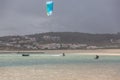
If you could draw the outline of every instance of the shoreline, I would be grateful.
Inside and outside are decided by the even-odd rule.
[[[21,50],[17,51],[10,51],[4,50],[0,50],[0,54],[9,53],[13,54],[16,53],[20,52],[21,53],[30,53],[37,54],[35,53],[40,54],[47,54],[45,53],[50,54],[63,54],[61,53],[70,54],[74,54],[87,55],[120,55],[120,49],[97,49],[95,50],[31,50],[27,51],[29,50],[24,51],[26,50],[23,50],[19,51]]]
[[[72,54],[83,55],[93,55],[106,56],[120,56],[120,54],[114,53],[74,53]]]

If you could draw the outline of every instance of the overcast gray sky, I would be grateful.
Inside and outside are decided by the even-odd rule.
[[[0,36],[9,35],[29,34],[45,32],[53,32],[62,31],[62,32],[66,31],[70,32],[70,31],[74,32],[78,32],[97,33],[113,33],[120,32],[120,0],[53,0],[54,2],[54,11],[53,15],[48,17],[46,14],[45,3],[48,0],[0,0]]]

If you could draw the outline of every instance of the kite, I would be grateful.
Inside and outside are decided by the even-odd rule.
[[[48,16],[52,15],[53,11],[53,3],[54,5],[53,1],[48,1],[46,2],[46,6],[47,16]]]

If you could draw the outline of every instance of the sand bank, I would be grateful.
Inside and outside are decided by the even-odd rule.
[[[94,50],[36,50],[22,51],[0,51],[0,53],[16,53],[20,52],[23,53],[21,52],[26,53],[33,53],[33,54],[37,53],[40,54],[38,53],[42,54],[40,53],[54,54],[63,54],[61,53],[72,54],[70,53],[74,54],[72,53],[76,54],[87,55],[120,55],[120,49],[98,49]]]

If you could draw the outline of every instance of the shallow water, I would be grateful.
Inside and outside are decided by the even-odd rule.
[[[19,54],[1,54],[0,56],[0,75],[1,75],[3,75],[1,72],[5,72],[4,73],[4,76],[8,76],[5,79],[1,76],[0,76],[0,80],[2,79],[4,80],[8,80],[6,79],[13,80],[13,79],[16,80],[53,80],[119,80],[120,78],[120,56],[99,56],[101,57],[97,60],[94,59],[95,55],[83,55],[73,54],[69,54],[64,57],[62,55],[50,54],[32,54],[28,57],[24,57]],[[28,73],[30,77],[23,75],[28,75]],[[14,79],[15,78],[17,79]]]
[[[82,64],[86,65],[84,64],[97,65],[113,65],[118,64],[119,66],[120,62],[120,56],[99,56],[101,57],[97,60],[93,59],[95,58],[95,55],[75,55],[71,54],[67,55],[64,57],[63,56],[58,54],[59,55],[53,54],[30,54],[32,55],[25,57],[27,56],[23,56],[20,54],[1,54],[0,57],[0,67],[13,66],[33,66],[37,65],[41,66],[42,64],[42,66],[47,65],[61,65],[65,64],[66,65],[84,65]]]

